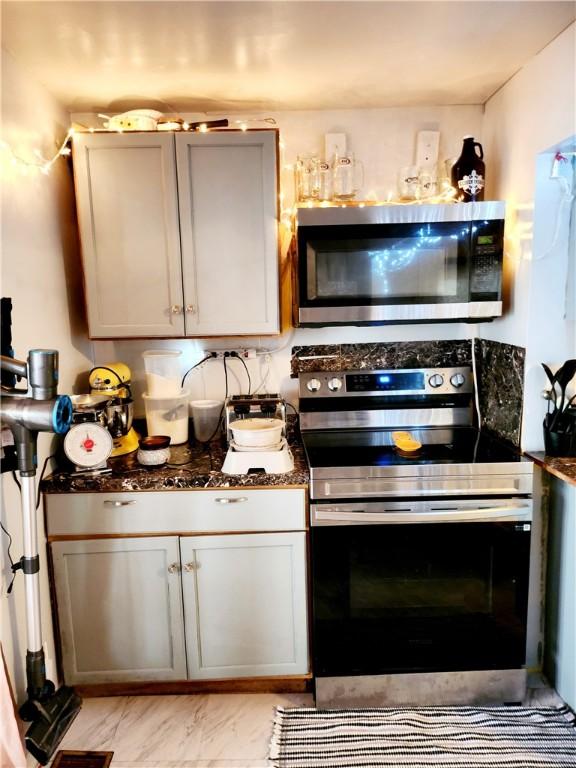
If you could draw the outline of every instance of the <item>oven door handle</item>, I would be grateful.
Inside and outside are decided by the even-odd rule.
[[[329,510],[313,508],[312,524],[328,524],[332,523],[347,524],[379,524],[433,522],[474,522],[491,521],[511,518],[520,521],[525,521],[531,518],[532,503],[468,509],[464,508],[445,508],[393,510],[378,512],[371,512],[364,509],[352,510],[340,510],[333,508]]]

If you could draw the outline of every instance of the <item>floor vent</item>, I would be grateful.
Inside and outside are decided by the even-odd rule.
[[[52,764],[52,768],[108,768],[111,762],[114,752],[85,751],[59,750],[57,753]]]

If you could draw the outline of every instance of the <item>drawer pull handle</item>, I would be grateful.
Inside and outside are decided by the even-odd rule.
[[[239,503],[248,501],[247,497],[219,497],[214,499],[215,502],[221,504],[228,504]]]
[[[190,572],[195,570],[199,567],[198,566],[195,562],[188,562],[183,566],[183,570],[187,572]]]
[[[134,500],[123,501],[111,500],[105,500],[104,505],[108,506],[117,507],[130,506],[135,504],[137,502]]]
[[[174,562],[169,565],[167,569],[169,573],[176,573],[180,571],[181,569],[180,565],[176,562]]]

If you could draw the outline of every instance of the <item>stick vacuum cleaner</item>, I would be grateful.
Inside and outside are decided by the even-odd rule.
[[[44,653],[42,644],[36,499],[37,436],[40,431],[62,434],[68,431],[72,418],[72,403],[67,395],[57,396],[58,366],[58,351],[37,349],[29,352],[28,361],[19,361],[7,356],[1,356],[1,368],[28,380],[28,391],[2,387],[2,400],[0,406],[0,421],[11,429],[16,448],[22,500],[23,556],[18,565],[23,571],[25,587],[27,639],[26,671],[27,679],[27,700],[20,709],[20,718],[31,723],[25,737],[26,748],[43,766],[48,762],[80,708],[81,700],[71,687],[63,686],[56,691],[54,683],[46,678]]]

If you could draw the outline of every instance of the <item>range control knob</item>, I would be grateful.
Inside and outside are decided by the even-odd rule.
[[[433,374],[429,379],[429,383],[431,387],[436,388],[437,388],[443,385],[444,381],[444,377],[442,375],[438,374]]]
[[[322,385],[321,381],[315,378],[308,380],[306,387],[307,385],[307,389],[311,392],[315,392],[319,391]]]
[[[335,391],[339,391],[342,387],[342,380],[338,378],[334,377],[328,381],[328,389],[333,392]]]
[[[452,375],[450,379],[450,383],[456,388],[460,388],[465,382],[465,377],[464,375],[460,373],[455,373],[457,374]]]

